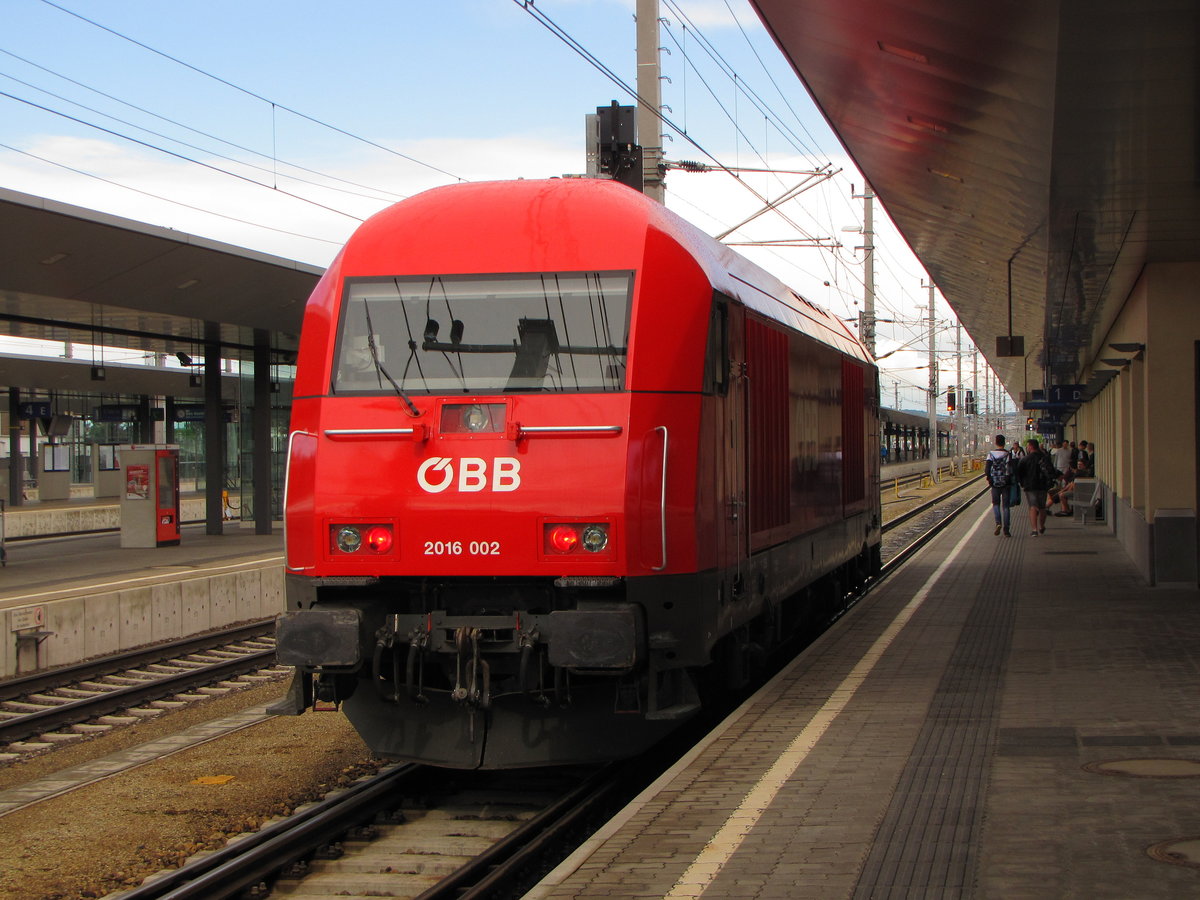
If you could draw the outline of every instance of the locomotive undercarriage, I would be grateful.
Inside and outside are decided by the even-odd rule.
[[[293,710],[342,706],[371,748],[379,754],[456,766],[505,767],[630,755],[652,744],[700,707],[689,672],[673,659],[673,639],[647,632],[645,608],[630,600],[624,579],[471,579],[437,583],[422,579],[358,579],[355,585],[345,580],[289,578],[289,612],[280,618],[277,636],[279,660],[298,667],[290,701]]]

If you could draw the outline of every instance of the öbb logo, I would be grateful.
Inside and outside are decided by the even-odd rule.
[[[449,488],[455,481],[455,462],[454,458],[433,457],[423,462],[417,472],[417,481],[422,490],[431,493],[439,493]],[[481,458],[464,457],[457,460],[457,490],[461,492],[479,492],[489,488],[488,462]],[[494,492],[514,492],[521,484],[519,459],[508,457],[498,457],[492,459],[490,489]]]

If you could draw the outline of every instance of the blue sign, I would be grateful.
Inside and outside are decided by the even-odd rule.
[[[175,405],[173,413],[175,422],[203,422],[205,418],[205,407],[200,405]]]
[[[1048,410],[1059,411],[1064,409],[1068,404],[1065,402],[1053,402],[1041,400],[1040,401],[1026,400],[1022,405],[1022,410]]]
[[[93,420],[101,422],[133,422],[138,421],[140,409],[138,405],[132,404],[108,404],[98,406],[94,411]]]
[[[49,418],[52,414],[50,401],[26,401],[19,403],[19,418],[23,419],[44,418]]]
[[[1082,402],[1084,393],[1086,386],[1078,384],[1066,384],[1053,386],[1049,388],[1049,401],[1053,403],[1063,403],[1065,404]]]

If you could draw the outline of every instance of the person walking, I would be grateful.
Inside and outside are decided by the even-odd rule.
[[[1000,535],[1002,530],[1005,536],[1011,536],[1010,528],[1011,506],[1010,501],[1011,495],[1010,490],[1013,483],[1014,461],[1012,455],[1005,448],[1005,436],[1000,434],[995,437],[995,446],[988,454],[985,460],[985,475],[991,488],[991,495],[995,525],[994,535]]]
[[[1036,537],[1044,533],[1047,513],[1047,497],[1050,487],[1056,483],[1057,477],[1049,454],[1041,449],[1038,440],[1031,438],[1026,443],[1027,453],[1017,464],[1016,477],[1025,495],[1025,501],[1028,505],[1031,528],[1031,536]]]

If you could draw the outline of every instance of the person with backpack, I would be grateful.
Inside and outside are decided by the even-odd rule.
[[[1036,537],[1044,533],[1047,513],[1047,497],[1049,489],[1057,483],[1057,476],[1050,455],[1041,449],[1038,440],[1031,438],[1026,442],[1027,452],[1024,458],[1018,463],[1016,477],[1025,495],[1025,500],[1029,507],[1029,514],[1031,526],[1031,536]]]
[[[989,453],[985,461],[985,476],[991,488],[991,495],[995,525],[994,534],[998,536],[1002,530],[1004,535],[1010,537],[1011,486],[1013,482],[1014,462],[1012,455],[1005,448],[1005,436],[1000,434],[995,436],[995,447]]]

